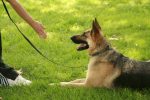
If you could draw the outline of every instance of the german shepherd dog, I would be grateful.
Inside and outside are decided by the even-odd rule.
[[[87,73],[86,78],[81,79],[77,79],[73,81],[67,82],[61,82],[60,85],[63,86],[83,87],[104,87],[109,88],[118,87],[122,87],[141,88],[150,87],[150,62],[146,62],[133,60],[126,57],[112,48],[111,47],[109,43],[108,43],[103,35],[101,28],[99,24],[96,19],[95,19],[92,24],[92,29],[84,32],[80,35],[76,35],[72,37],[71,38],[72,41],[77,44],[81,44],[80,45],[77,49],[79,51],[83,50],[87,50],[89,54],[90,58],[89,64],[88,65],[88,69]]]

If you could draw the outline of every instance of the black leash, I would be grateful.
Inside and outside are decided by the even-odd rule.
[[[49,61],[50,62],[56,65],[61,65],[62,66],[69,67],[64,65],[63,65],[54,61],[51,59],[50,59],[47,57],[38,49],[37,48],[31,41],[27,38],[19,28],[12,18],[11,17],[6,5],[3,0],[2,1],[3,5],[6,12],[8,16],[11,21],[15,26],[19,32],[20,34],[21,32],[21,34],[24,38],[34,49],[35,50],[43,57]]]

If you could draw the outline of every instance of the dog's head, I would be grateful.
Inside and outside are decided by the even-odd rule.
[[[102,35],[101,28],[99,24],[96,19],[94,21],[93,19],[92,25],[92,29],[88,30],[84,32],[80,35],[76,35],[71,37],[71,39],[74,43],[79,44],[81,45],[76,49],[79,51],[88,49],[92,50],[91,49],[99,48],[98,47],[102,46],[102,43],[103,45],[105,40],[104,37]]]

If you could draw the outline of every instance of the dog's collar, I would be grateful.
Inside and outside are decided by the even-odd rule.
[[[93,57],[101,54],[102,54],[107,51],[112,49],[112,47],[111,49],[109,45],[107,46],[103,49],[96,52],[92,54],[89,55]]]

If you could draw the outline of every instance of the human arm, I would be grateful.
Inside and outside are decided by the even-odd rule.
[[[7,0],[14,9],[18,14],[18,15],[26,21],[36,32],[40,37],[45,38],[47,37],[46,32],[44,30],[44,26],[40,23],[39,22],[34,20],[22,6],[19,2],[18,0]]]

